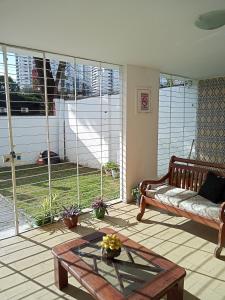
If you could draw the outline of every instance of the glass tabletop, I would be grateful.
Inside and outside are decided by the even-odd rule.
[[[100,244],[101,238],[76,248],[72,249],[73,252],[78,255],[81,256],[84,261],[93,268],[95,272],[101,276],[110,283],[113,287],[117,289],[126,296],[138,289],[142,288],[145,284],[150,282],[153,279],[160,273],[163,272],[163,269],[156,265],[152,264],[137,253],[134,249],[127,247],[122,247],[120,255],[114,259],[110,259],[102,258],[101,253],[101,249]]]

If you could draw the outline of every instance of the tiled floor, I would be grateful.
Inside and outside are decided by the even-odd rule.
[[[110,216],[106,216],[103,222],[92,218],[90,214],[83,215],[81,219],[81,224],[73,231],[65,229],[62,224],[54,224],[27,232],[19,236],[0,241],[0,300],[11,299],[15,300],[22,299],[37,299],[41,300],[64,299],[93,300],[85,290],[81,288],[74,278],[69,278],[69,287],[62,292],[57,289],[54,285],[53,272],[53,263],[52,259],[51,248],[55,245],[89,233],[101,227],[110,226],[140,243],[152,249],[156,252],[175,262],[186,269],[187,273],[185,284],[184,300],[191,300],[202,299],[207,300],[211,299],[214,300],[225,299],[225,255],[220,260],[216,259],[212,256],[217,237],[217,231],[185,219],[154,210],[147,210],[142,222],[138,223],[135,218],[138,210],[136,206],[132,205],[126,205],[121,203],[113,206],[110,210]],[[225,254],[225,248],[222,254]]]

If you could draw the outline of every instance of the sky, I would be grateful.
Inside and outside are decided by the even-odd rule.
[[[13,53],[8,52],[7,54],[8,64],[8,75],[13,78],[12,79],[16,81],[16,69],[15,58],[15,54]],[[1,49],[0,52],[0,75],[4,75],[4,70],[3,57],[3,53]]]

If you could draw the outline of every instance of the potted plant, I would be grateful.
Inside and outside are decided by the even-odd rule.
[[[98,219],[100,219],[104,218],[106,212],[108,215],[108,211],[107,209],[108,205],[102,200],[104,199],[98,198],[92,203],[92,206],[94,216]]]
[[[133,198],[136,202],[136,203],[139,207],[141,196],[141,194],[138,186],[134,186],[136,187],[132,188],[131,193],[133,197]]]
[[[112,162],[108,161],[110,162],[108,162],[103,166],[105,173],[107,176],[111,176],[112,175],[111,172],[111,166]]]
[[[112,259],[120,255],[121,251],[122,244],[119,238],[114,234],[104,235],[101,244],[102,252],[102,256],[106,258]]]
[[[111,169],[112,177],[115,178],[119,178],[120,172],[119,165],[118,164],[114,164],[116,165]]]
[[[104,168],[106,175],[110,175],[114,178],[118,178],[119,176],[119,166],[116,162],[111,161],[107,162],[104,166]]]
[[[61,220],[62,218],[64,223],[69,229],[75,227],[76,227],[78,222],[78,218],[80,214],[80,210],[77,206],[73,205],[71,205],[71,206],[67,208],[64,206],[63,207],[63,211],[61,213]]]
[[[52,211],[53,202],[55,201],[56,197],[56,195],[52,195],[52,196],[45,197],[42,201],[40,207],[38,214],[37,214],[34,216],[35,224],[38,226],[51,223],[54,221],[54,215]]]

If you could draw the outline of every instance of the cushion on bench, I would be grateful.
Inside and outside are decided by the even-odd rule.
[[[153,198],[163,203],[178,207],[180,202],[190,198],[198,194],[196,192],[168,185],[151,185],[151,189],[150,190],[146,190],[146,196],[149,197]]]
[[[197,192],[176,187],[168,185],[151,185],[151,190],[146,189],[146,196],[154,199],[162,203],[163,203],[180,208],[188,212],[191,212],[197,215],[203,216],[215,220],[219,220],[220,204],[216,204],[205,198],[197,194]]]
[[[179,204],[179,208],[183,209],[186,211],[194,213],[194,214],[210,218],[210,219],[219,220],[219,218],[220,204],[216,204],[205,198],[199,195],[197,195],[194,197],[184,201]]]

